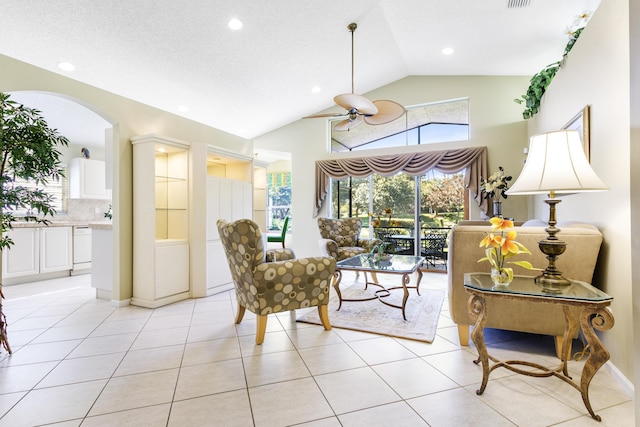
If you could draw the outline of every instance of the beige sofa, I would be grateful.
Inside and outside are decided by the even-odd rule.
[[[448,293],[451,317],[458,327],[460,345],[469,345],[469,327],[471,323],[468,314],[467,302],[469,297],[463,286],[464,274],[471,272],[490,272],[490,266],[488,262],[477,263],[484,255],[484,249],[479,246],[480,242],[491,229],[487,222],[475,221],[468,221],[455,226],[450,233],[448,267]],[[561,347],[565,324],[561,306],[549,304],[531,304],[509,300],[487,300],[487,308],[489,315],[485,327],[555,336],[558,353]],[[558,223],[561,232],[557,236],[567,243],[567,249],[557,260],[556,265],[565,277],[591,284],[602,241],[602,235],[596,227],[588,224],[570,223]],[[545,268],[548,263],[544,254],[540,252],[537,242],[546,236],[544,221],[532,220],[514,228],[518,233],[516,239],[531,251],[531,255],[517,255],[516,260],[529,260],[535,267]],[[536,276],[538,272],[514,266],[514,274]]]

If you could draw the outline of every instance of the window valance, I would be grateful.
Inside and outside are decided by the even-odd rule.
[[[487,211],[487,200],[482,198],[480,187],[481,179],[488,176],[487,151],[486,147],[472,147],[468,148],[427,152],[396,154],[354,158],[340,158],[316,161],[315,186],[314,217],[318,215],[328,192],[329,178],[340,179],[350,176],[357,177],[366,177],[374,173],[384,176],[392,176],[399,172],[403,172],[413,176],[421,175],[430,170],[435,169],[443,173],[452,174],[466,170],[464,178],[465,188],[469,189],[483,212]]]

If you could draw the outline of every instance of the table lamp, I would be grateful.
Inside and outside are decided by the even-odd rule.
[[[510,189],[506,193],[510,195],[523,195],[548,194],[548,199],[544,200],[549,206],[549,216],[548,227],[544,230],[549,234],[546,238],[538,242],[540,250],[547,256],[548,265],[541,275],[535,278],[535,282],[545,288],[551,290],[561,288],[570,284],[570,280],[565,279],[555,265],[557,257],[566,251],[566,243],[556,236],[560,229],[556,227],[556,206],[560,201],[555,195],[608,190],[606,186],[595,173],[591,167],[585,155],[579,132],[572,130],[561,130],[530,137],[530,145],[526,162],[522,172]]]

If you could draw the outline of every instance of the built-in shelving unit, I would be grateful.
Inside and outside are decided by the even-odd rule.
[[[253,219],[253,208],[252,163],[254,159],[209,146],[207,153],[206,213],[206,277],[207,294],[213,294],[233,288],[231,275],[217,228],[217,220],[221,218],[230,221],[245,218]]]
[[[160,240],[173,239],[187,239],[188,229],[188,159],[189,151],[179,147],[155,143],[155,198],[156,220],[156,239]]]
[[[253,176],[253,216],[254,220],[260,227],[263,232],[267,233],[267,199],[268,195],[267,184],[267,163],[263,163],[254,161]]]
[[[153,308],[191,297],[202,297],[231,289],[233,285],[229,268],[217,228],[217,220],[222,218],[228,221],[244,218],[253,219],[254,203],[253,181],[255,177],[253,157],[201,143],[189,143],[155,135],[133,137],[133,293],[131,304]]]
[[[153,135],[132,138],[133,150],[134,210],[133,293],[132,304],[153,308],[190,297],[189,228],[190,224],[189,207],[189,200],[191,189],[189,181],[190,147],[188,143]]]

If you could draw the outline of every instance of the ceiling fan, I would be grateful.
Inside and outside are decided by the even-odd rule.
[[[335,125],[334,129],[337,131],[347,131],[365,122],[371,125],[381,125],[395,120],[404,114],[405,110],[403,106],[393,101],[387,100],[377,100],[373,102],[362,96],[354,93],[354,33],[357,27],[357,23],[350,23],[347,28],[351,33],[352,56],[351,93],[341,94],[334,97],[334,102],[338,105],[346,109],[347,113],[332,113],[307,116],[302,118],[347,117]]]

